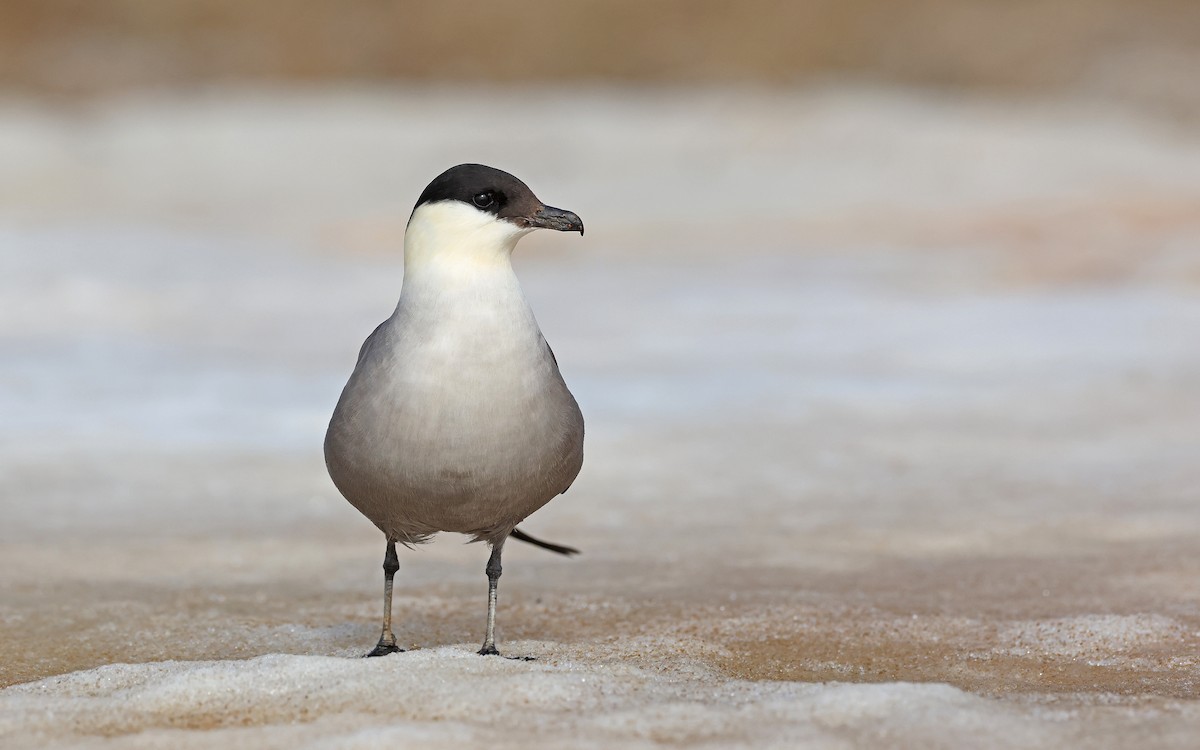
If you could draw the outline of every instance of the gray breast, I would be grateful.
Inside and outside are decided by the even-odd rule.
[[[402,307],[367,340],[336,408],[326,436],[325,453],[331,477],[344,496],[391,538],[413,544],[439,531],[459,532],[490,540],[497,539],[570,485],[582,466],[583,418],[535,324],[518,326],[503,318],[470,326],[424,321]]]

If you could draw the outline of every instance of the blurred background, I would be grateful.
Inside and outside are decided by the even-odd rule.
[[[0,24],[0,685],[116,661],[242,657],[274,651],[348,654],[374,643],[380,539],[328,482],[321,453],[323,429],[363,338],[393,309],[402,281],[402,235],[413,201],[432,177],[457,162],[480,161],[516,173],[545,201],[580,213],[587,237],[531,235],[517,251],[517,272],[588,420],[588,459],[577,485],[525,524],[530,532],[586,549],[569,565],[532,550],[506,549],[506,634],[569,649],[661,637],[636,659],[688,653],[719,678],[947,681],[985,694],[1106,692],[1195,698],[1200,608],[1200,462],[1200,4],[1192,0],[857,0],[390,2],[360,0],[3,0]],[[481,549],[443,542],[402,559],[402,641],[426,646],[475,640],[483,561]],[[61,545],[86,543],[87,581]],[[1101,652],[1095,665],[1077,669],[1082,639]]]
[[[833,1],[584,0],[568,3],[534,0],[484,4],[453,0],[439,4],[377,0],[242,3],[231,0],[43,0],[9,0],[0,11],[0,83],[22,92],[69,96],[102,94],[139,88],[229,83],[338,85],[405,82],[730,85],[791,86],[837,77],[878,82],[1047,95],[1083,92],[1193,113],[1200,102],[1193,75],[1200,64],[1200,8],[1187,0],[1051,0],[997,3],[993,0]]]

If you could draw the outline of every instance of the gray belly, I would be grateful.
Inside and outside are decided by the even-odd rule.
[[[451,369],[411,354],[404,363],[384,356],[361,362],[345,389],[331,421],[325,444],[326,459],[331,477],[344,496],[388,536],[399,541],[418,542],[438,531],[458,532],[489,540],[507,534],[515,525],[571,485],[582,464],[583,422],[578,406],[562,380],[551,357],[531,356],[504,359],[506,368],[486,359]]]

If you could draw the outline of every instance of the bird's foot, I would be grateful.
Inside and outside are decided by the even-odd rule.
[[[394,653],[401,653],[405,650],[398,647],[393,643],[388,643],[380,642],[373,650],[364,656],[364,658],[379,657]]]

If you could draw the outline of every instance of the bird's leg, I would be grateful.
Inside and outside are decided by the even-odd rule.
[[[399,567],[395,542],[388,539],[383,568],[385,576],[383,625],[380,640],[374,649],[365,656],[374,657],[404,651],[397,647],[391,624],[392,614],[392,604],[393,578]]]
[[[502,573],[501,554],[505,539],[502,539],[493,545],[486,569],[489,585],[487,625],[485,639],[479,654],[484,655],[498,655],[499,653],[495,646],[495,619],[497,599],[497,591],[498,581]]]

